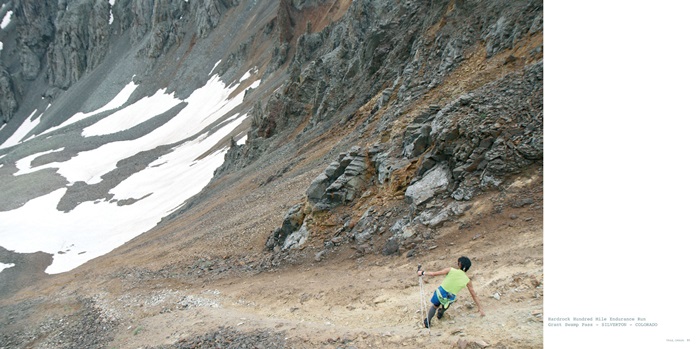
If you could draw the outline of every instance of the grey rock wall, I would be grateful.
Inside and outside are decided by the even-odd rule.
[[[56,17],[56,28],[54,40],[49,44],[46,54],[48,82],[50,86],[66,89],[78,81],[86,72],[94,69],[103,59],[106,54],[110,35],[109,27],[110,10],[108,2],[81,1],[83,2],[72,2],[66,6],[63,2],[59,3],[58,13]]]
[[[0,120],[4,122],[8,122],[11,116],[18,107],[14,85],[12,79],[7,70],[0,66]]]
[[[540,61],[472,91],[467,92],[443,105],[432,105],[416,117],[407,127],[402,138],[364,150],[356,146],[347,153],[343,153],[312,181],[306,193],[305,205],[310,213],[317,211],[331,211],[340,206],[352,206],[363,191],[386,192],[398,170],[409,175],[408,184],[402,191],[410,217],[403,217],[391,222],[386,216],[378,215],[371,209],[367,210],[352,229],[343,227],[347,237],[344,241],[353,241],[363,253],[370,251],[373,237],[387,230],[391,231],[393,235],[382,248],[382,254],[396,253],[397,245],[410,244],[417,231],[435,228],[470,209],[473,198],[489,190],[501,190],[508,179],[534,166],[542,166],[544,157],[543,134],[543,63]],[[281,245],[285,240],[271,237],[268,241],[269,250]],[[300,222],[294,226],[286,225],[285,237],[292,234],[304,224]],[[314,218],[312,214],[297,217],[304,221]],[[415,171],[404,171],[412,163],[416,164]],[[271,236],[279,236],[280,228]],[[354,177],[362,181],[353,182]]]
[[[354,1],[342,19],[318,33],[306,33],[297,40],[295,54],[288,69],[290,78],[280,93],[271,98],[253,124],[248,138],[251,142],[264,149],[269,142],[252,142],[257,138],[266,139],[288,131],[310,116],[305,131],[326,127],[329,123],[352,118],[357,108],[381,91],[388,96],[396,90],[399,102],[412,100],[439,84],[446,75],[464,59],[462,52],[478,44],[485,43],[488,57],[511,47],[515,41],[531,33],[542,29],[542,1],[460,1],[451,6],[449,1],[417,1],[383,2],[362,0]],[[378,106],[384,107],[387,101],[383,98]]]
[[[17,39],[17,44],[21,68],[20,72],[23,79],[28,80],[32,80],[38,77],[40,70],[40,64],[49,45],[53,39],[55,34],[54,21],[58,9],[58,5],[56,1],[44,0],[36,1],[16,1],[14,9],[13,21],[16,21]]]
[[[205,37],[218,25],[223,15],[233,7],[238,6],[239,0],[172,1],[164,0],[119,0],[112,8],[108,1],[80,0],[34,0],[30,1],[12,1],[7,4],[13,9],[13,27],[16,31],[16,52],[3,54],[4,59],[0,64],[0,102],[0,120],[9,121],[22,103],[29,87],[47,90],[40,94],[55,98],[101,64],[109,52],[110,46],[123,36],[127,36],[133,48],[140,47],[139,56],[156,62],[168,51],[181,43],[189,29],[197,37]],[[35,81],[42,81],[38,84],[31,84]]]
[[[395,112],[386,112],[379,128],[385,130],[405,112],[405,107],[439,84],[464,59],[463,53],[484,45],[487,58],[512,47],[516,41],[542,30],[542,1],[430,1],[375,2],[354,0],[343,19],[319,32],[303,34],[296,42],[296,50],[288,69],[289,81],[263,107],[257,108],[246,146],[234,149],[236,166],[224,165],[228,169],[244,167],[265,150],[277,136],[283,135],[303,122],[307,124],[299,138],[337,122],[346,122],[356,116],[357,109],[375,96],[380,96],[374,109],[393,108]],[[390,186],[396,171],[404,171],[410,181],[402,188],[411,216],[400,234],[414,230],[413,223],[434,228],[468,209],[470,200],[484,191],[500,188],[509,177],[534,166],[541,166],[543,158],[542,115],[543,66],[540,62],[462,95],[448,103],[432,105],[410,122],[401,139],[368,150],[354,149],[362,157],[342,154],[311,182],[306,194],[307,212],[331,211],[342,205],[351,206],[367,188]],[[394,224],[368,210],[354,229],[344,228],[349,239],[363,246],[357,250],[368,251],[373,235]],[[384,246],[383,253],[390,254],[396,251],[396,243],[405,240],[401,235]],[[268,249],[283,246],[277,230],[268,242]],[[303,222],[314,218],[309,214]]]
[[[347,153],[341,153],[336,161],[332,162],[321,174],[314,179],[306,193],[309,202],[314,210],[328,210],[353,200],[360,194],[367,184],[365,175],[368,168],[366,155],[360,147],[354,147]]]

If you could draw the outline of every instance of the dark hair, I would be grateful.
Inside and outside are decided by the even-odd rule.
[[[465,271],[465,272],[471,267],[471,263],[470,259],[465,256],[463,256],[458,259],[458,262],[461,266],[461,270]]]

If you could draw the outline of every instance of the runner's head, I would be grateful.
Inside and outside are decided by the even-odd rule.
[[[458,265],[461,270],[466,272],[471,266],[471,262],[470,259],[465,256],[463,256],[458,259]]]

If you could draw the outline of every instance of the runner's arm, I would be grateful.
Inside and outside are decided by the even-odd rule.
[[[482,307],[480,302],[470,280],[467,284],[467,287],[470,293],[478,308],[478,310],[480,314],[482,317],[486,315],[485,314]]]
[[[424,276],[422,275],[432,276],[443,275],[447,275],[451,269],[449,267],[442,270],[433,272],[423,271],[419,270],[418,272],[418,276]]]

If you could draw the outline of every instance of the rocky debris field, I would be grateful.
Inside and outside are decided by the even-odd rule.
[[[244,349],[287,348],[285,333],[276,333],[264,331],[252,332],[249,333],[241,332],[231,327],[222,327],[216,331],[192,338],[180,340],[176,343],[171,345],[164,345],[153,347],[148,346],[145,348],[156,349],[190,349],[239,348]]]
[[[55,316],[49,315],[43,318],[37,327],[23,328],[10,333],[3,331],[0,335],[0,348],[15,348],[32,347],[33,343],[37,343],[37,348],[106,348],[106,344],[113,339],[113,332],[118,322],[108,316],[96,306],[93,300],[85,298],[78,298],[74,304],[64,305],[67,314],[62,316]],[[10,309],[3,309],[3,312],[7,311],[7,316],[2,327],[15,329],[14,322],[20,322],[33,314],[28,313],[26,309],[21,306]]]

